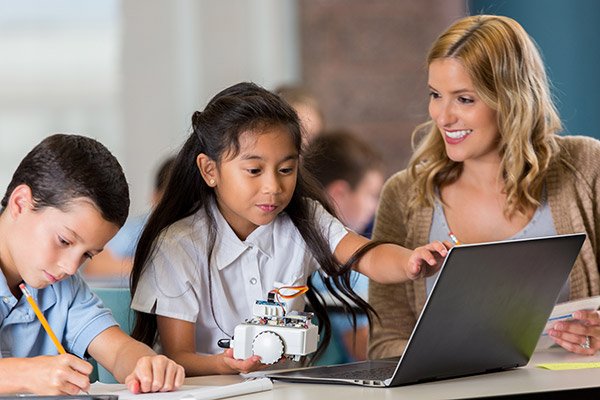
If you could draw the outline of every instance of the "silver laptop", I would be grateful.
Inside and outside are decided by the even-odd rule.
[[[267,374],[270,378],[298,382],[354,384],[366,386],[389,387],[509,369],[527,364],[564,283],[567,279],[585,238],[585,233],[538,238],[456,246],[450,250],[409,340],[402,357],[331,366],[304,368],[279,373],[275,372]]]

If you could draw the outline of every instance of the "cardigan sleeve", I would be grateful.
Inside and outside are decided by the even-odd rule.
[[[401,355],[406,345],[416,321],[416,317],[410,306],[409,299],[409,294],[412,290],[411,282],[400,284],[381,284],[370,280],[369,285],[369,302],[378,314],[374,316],[369,341],[368,352],[369,358],[381,358]],[[406,209],[408,200],[408,190],[405,183],[406,173],[402,171],[389,179],[384,186],[377,213],[373,235],[373,239],[393,242],[405,246],[407,233],[406,218]]]
[[[550,168],[547,178],[547,187],[555,224],[558,233],[586,232],[587,236],[570,276],[571,288],[570,299],[577,299],[600,294],[600,277],[599,273],[600,257],[600,141],[590,137],[574,136],[558,137],[562,152],[561,162],[557,162]]]

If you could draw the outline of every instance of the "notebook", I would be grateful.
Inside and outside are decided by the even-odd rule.
[[[456,246],[450,250],[408,342],[402,357],[332,366],[306,368],[266,374],[269,378],[299,382],[355,384],[364,386],[389,387],[504,370],[526,365],[529,360],[564,283],[567,279],[585,238],[584,233]]]

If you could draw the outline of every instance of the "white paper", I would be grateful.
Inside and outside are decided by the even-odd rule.
[[[259,379],[252,379],[239,383],[221,386],[183,386],[180,390],[172,392],[147,393],[141,394],[133,394],[127,390],[122,390],[109,393],[119,395],[119,400],[151,400],[155,399],[168,400],[208,400],[219,399],[247,394],[257,392],[271,390],[274,386],[269,378],[261,378]]]
[[[600,296],[595,296],[593,297],[556,304],[548,320],[536,347],[536,350],[547,349],[556,343],[548,336],[548,330],[556,323],[561,320],[571,320],[573,319],[571,315],[576,311],[583,310],[597,310],[600,306]]]

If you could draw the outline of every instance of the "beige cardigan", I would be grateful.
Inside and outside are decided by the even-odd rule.
[[[577,299],[600,294],[600,279],[598,267],[598,259],[600,255],[600,141],[587,137],[559,137],[559,143],[562,149],[560,159],[550,167],[545,184],[548,200],[557,234],[564,234],[578,232],[586,232],[588,236],[570,274],[570,299]],[[425,279],[400,284],[384,285],[370,281],[369,292],[369,302],[379,314],[380,320],[374,319],[373,329],[369,342],[369,358],[380,358],[401,355],[426,299]],[[385,184],[377,213],[373,239],[391,241],[412,249],[428,243],[433,211],[431,207],[422,208],[412,213],[407,213],[407,205],[413,192],[407,171],[403,170],[391,177]]]

